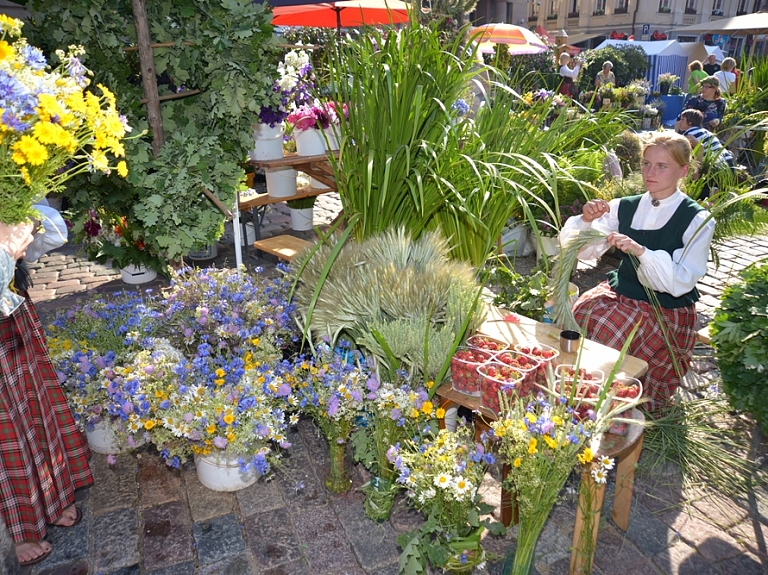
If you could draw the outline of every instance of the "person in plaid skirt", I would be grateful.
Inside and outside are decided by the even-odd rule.
[[[90,453],[85,439],[76,426],[48,353],[42,327],[33,304],[27,295],[23,268],[16,265],[29,251],[41,252],[37,245],[48,243],[49,250],[52,244],[41,235],[33,236],[31,223],[12,226],[0,223],[0,512],[16,546],[17,557],[22,567],[38,563],[51,553],[51,544],[44,540],[48,524],[64,527],[73,527],[82,519],[82,511],[74,505],[75,489],[91,485],[93,481],[88,464]]]
[[[582,215],[569,218],[562,229],[561,240],[565,244],[582,230],[597,229],[607,233],[606,239],[586,247],[579,252],[579,259],[596,259],[613,245],[622,254],[618,269],[608,273],[608,280],[582,295],[572,308],[577,321],[585,330],[587,337],[620,350],[637,324],[639,328],[629,348],[629,353],[646,361],[649,367],[644,379],[644,390],[650,412],[657,411],[670,401],[688,369],[696,338],[696,316],[695,303],[700,297],[695,285],[705,274],[715,224],[709,213],[679,189],[678,184],[688,173],[691,161],[691,148],[687,138],[671,132],[655,133],[643,148],[642,177],[647,191],[642,195],[610,200],[591,200],[584,205]]]

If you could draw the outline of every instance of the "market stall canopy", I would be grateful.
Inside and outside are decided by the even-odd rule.
[[[720,33],[735,36],[740,36],[764,34],[768,34],[768,13],[764,12],[759,12],[734,17],[710,21],[684,27],[671,29],[670,32],[676,32],[684,35],[699,34]]]
[[[649,66],[644,76],[653,85],[657,84],[659,73],[671,73],[677,75],[680,79],[684,78],[687,70],[688,57],[687,53],[676,40],[642,42],[642,41],[605,40],[596,49],[600,49],[609,46],[631,46],[643,48],[648,58]],[[678,80],[678,85],[682,86]]]
[[[476,42],[480,42],[479,51],[488,53],[488,44],[507,44],[510,55],[538,54],[547,50],[546,43],[534,33],[527,29],[513,24],[503,23],[492,23],[476,27],[470,33],[470,37]],[[490,52],[494,51],[491,46]]]
[[[272,24],[276,26],[304,26],[333,28],[352,27],[367,25],[382,25],[404,23],[408,21],[408,10],[410,6],[401,0],[341,0],[334,2],[288,6],[281,6],[273,8],[273,17]]]
[[[597,37],[606,35],[603,33],[582,33],[580,34],[575,34],[567,36],[567,42],[572,45],[578,44]]]

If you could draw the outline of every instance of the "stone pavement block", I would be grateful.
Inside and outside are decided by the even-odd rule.
[[[712,494],[700,499],[694,499],[691,504],[709,522],[719,526],[719,527],[727,529],[744,521],[748,516],[748,511],[729,498],[715,494]]]
[[[543,566],[547,566],[555,563],[560,560],[570,557],[570,549],[572,542],[572,537],[568,537],[559,529],[555,523],[548,520],[545,524],[540,535],[536,546],[535,555],[535,562],[537,569],[541,570]]]
[[[301,560],[300,542],[292,526],[290,517],[285,509],[278,509],[252,515],[245,520],[244,527],[244,536],[246,543],[254,558],[256,565],[262,570],[275,568],[281,565],[288,565]]]
[[[180,500],[182,497],[180,471],[166,465],[162,458],[150,452],[148,455],[138,460],[138,481],[140,486],[141,502],[143,507],[157,505]]]
[[[629,527],[626,534],[629,539],[644,553],[648,555],[655,555],[661,552],[676,541],[676,534],[658,519],[651,514],[644,506],[638,504],[634,508],[630,516]]]
[[[30,273],[30,277],[35,285],[44,284],[57,280],[60,276],[59,272],[45,270],[37,272],[34,271]]]
[[[60,280],[78,279],[88,273],[88,270],[80,267],[79,265],[74,267],[68,267],[58,273]]]
[[[599,533],[594,558],[594,564],[600,568],[606,575],[622,575],[628,570],[645,564],[646,559],[640,551],[616,528],[611,525]]]
[[[182,491],[186,490],[186,499],[191,511],[192,521],[196,523],[206,521],[210,519],[235,512],[235,494],[228,492],[218,492],[204,487],[198,480],[194,464],[185,464],[182,468],[181,473],[183,484]]]
[[[729,530],[729,534],[753,553],[765,556],[768,560],[768,555],[765,554],[765,549],[760,548],[768,539],[768,526],[758,521],[748,519]]]
[[[191,528],[192,523],[186,506],[182,503],[177,501],[148,508],[143,510],[143,560],[145,569],[149,570],[193,560],[194,556]]]
[[[30,297],[35,303],[52,300],[56,295],[56,290],[41,289],[37,289],[33,288],[28,292]]]
[[[137,512],[133,507],[110,512],[102,515],[95,516],[93,522],[93,532],[97,541],[93,554],[93,565],[96,572],[111,573],[117,569],[127,567],[138,564],[140,557]],[[94,509],[97,508],[94,501]]]
[[[87,290],[89,286],[83,285],[78,282],[78,283],[61,287],[61,283],[51,284],[55,287],[56,295],[63,295],[67,294],[83,292]]]
[[[110,466],[107,462],[106,456],[94,453],[90,461],[90,466],[94,476],[94,485],[90,489],[90,496],[92,500],[92,511],[97,515],[116,509],[133,506],[138,498],[138,484],[136,480],[137,470],[137,463],[135,455],[127,454],[116,456],[116,465]]]
[[[643,563],[632,568],[622,572],[622,575],[667,575],[667,572],[661,571],[653,564],[651,560],[644,558]]]
[[[189,561],[161,568],[155,570],[147,571],[147,575],[191,575],[195,573],[195,561]]]
[[[258,572],[253,570],[246,557],[241,555],[233,558],[227,558],[210,565],[200,566],[199,575],[257,575]]]
[[[661,520],[677,533],[686,543],[694,547],[704,558],[713,563],[737,556],[742,553],[743,549],[734,538],[701,518],[683,513],[669,512],[658,516]]]
[[[68,279],[64,280],[60,279],[56,281],[54,287],[58,290],[68,287],[76,286],[80,286],[80,283],[78,279]],[[64,293],[63,291],[59,293]]]
[[[672,546],[657,554],[652,558],[657,567],[664,573],[678,575],[721,575],[721,571],[695,552],[697,551],[682,542]],[[729,575],[739,575],[734,573]]]
[[[306,564],[303,560],[296,561],[289,564],[281,565],[261,572],[261,575],[312,575],[309,570]]]
[[[337,533],[322,534],[315,538],[303,549],[303,553],[313,575],[366,575],[364,571],[358,566],[353,552],[348,541]]]
[[[393,558],[399,556],[399,550],[397,546],[397,535],[389,522],[377,523],[366,517],[363,505],[363,493],[355,491],[330,498],[334,509],[356,556],[359,564],[369,570],[379,567],[384,567],[393,562]]]
[[[664,512],[676,509],[681,509],[681,505],[687,500],[682,491],[682,486],[676,477],[664,477],[657,480],[643,478],[635,482],[634,494],[638,502],[654,513],[659,512]]]
[[[31,573],[35,575],[89,575],[88,559],[82,559],[72,563],[63,566],[51,568],[49,564],[49,558],[31,569]]]
[[[83,513],[83,519],[75,526],[68,528],[52,526],[48,528],[46,538],[51,544],[53,549],[51,554],[45,561],[46,568],[64,566],[81,559],[87,558],[89,550],[89,527],[92,520],[89,506],[79,505]]]
[[[198,558],[201,565],[211,564],[241,554],[245,548],[241,527],[233,513],[225,516],[199,523],[195,523],[193,527],[193,533],[197,548]]]
[[[396,497],[390,518],[390,523],[397,534],[412,530],[419,527],[423,523],[423,519],[418,511],[409,507],[405,496],[401,494]]]
[[[331,507],[327,505],[323,506],[313,506],[291,513],[291,518],[299,540],[303,543],[311,544],[315,540],[321,536],[328,535],[340,537],[344,537],[344,531],[339,520]]]
[[[91,289],[105,283],[111,281],[108,276],[87,276],[79,278],[82,285],[87,285]]]
[[[278,485],[282,492],[282,496],[288,505],[301,507],[310,506],[327,506],[327,493],[323,484],[313,470],[314,465],[306,454],[292,448],[282,459],[280,467],[276,474]]]
[[[269,511],[280,509],[285,507],[286,503],[282,496],[282,492],[277,480],[273,479],[268,481],[261,477],[256,483],[249,487],[238,491],[235,494],[236,499],[243,517],[248,517],[254,514]]]
[[[733,574],[736,575],[764,575],[766,572],[759,558],[748,553],[745,553],[717,564],[723,573],[727,575]]]

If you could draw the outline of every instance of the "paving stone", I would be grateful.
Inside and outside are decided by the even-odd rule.
[[[730,499],[717,495],[713,494],[703,498],[692,500],[692,506],[700,512],[708,521],[726,529],[734,526],[745,520],[748,516],[748,511]]]
[[[293,528],[290,517],[285,509],[278,509],[252,515],[245,520],[244,527],[244,537],[247,545],[254,557],[256,565],[263,570],[293,563],[301,560],[300,542],[296,533]]]
[[[397,545],[397,535],[389,522],[377,523],[366,517],[363,505],[364,495],[360,492],[350,492],[352,493],[336,496],[331,498],[332,505],[343,528],[357,558],[359,564],[368,569],[387,565],[392,562],[392,557],[400,554]]]
[[[67,528],[52,526],[48,528],[46,538],[51,544],[53,549],[51,554],[45,562],[46,567],[61,567],[71,564],[88,557],[89,547],[89,527],[92,519],[89,507],[79,504],[83,514],[83,519],[75,526]]]
[[[114,571],[111,571],[107,573],[100,573],[100,575],[140,575],[140,568],[138,564],[130,566],[121,568]]]
[[[206,521],[213,518],[229,514],[235,512],[235,494],[228,492],[218,492],[205,487],[198,480],[195,468],[193,464],[183,468],[181,473],[189,507],[191,511],[192,521],[196,523]]]
[[[195,573],[195,561],[188,561],[186,562],[160,568],[155,570],[147,571],[147,575],[190,575]]]
[[[343,535],[344,531],[340,522],[334,511],[329,505],[324,506],[311,506],[297,512],[291,513],[291,518],[299,540],[303,543],[310,543],[322,535],[331,535],[338,536]]]
[[[182,499],[180,473],[178,469],[170,467],[159,457],[147,456],[138,460],[138,474],[137,478],[140,486],[141,504],[145,507],[176,501]]]
[[[668,512],[657,517],[677,533],[686,543],[694,547],[704,558],[713,563],[739,555],[744,550],[734,538],[701,518],[684,513]]]
[[[739,575],[765,575],[766,572],[762,563],[758,557],[748,553],[745,553],[717,564],[723,574],[730,575],[730,574]]]
[[[327,505],[327,493],[323,484],[313,470],[313,464],[306,454],[292,448],[291,453],[284,456],[277,474],[282,495],[288,505],[301,507],[312,506],[322,506]]]
[[[29,291],[30,297],[35,303],[52,300],[56,295],[56,290],[41,289],[39,290],[34,288]]]
[[[277,480],[273,479],[268,481],[261,477],[256,483],[235,493],[236,500],[239,505],[242,516],[248,517],[256,513],[275,510],[285,507],[286,503],[282,495],[282,491]],[[295,494],[295,488],[293,494]]]
[[[622,575],[626,570],[641,566],[646,563],[646,558],[629,539],[616,528],[611,526],[599,533],[594,558],[594,564],[600,568],[606,575]]]
[[[335,534],[321,534],[316,538],[303,550],[304,556],[308,563],[313,575],[327,575],[358,574],[365,575],[356,562],[354,554],[347,540]]]
[[[102,515],[95,515],[93,522],[93,532],[98,535],[98,543],[95,547],[93,558],[93,566],[97,572],[112,573],[114,570],[135,565],[140,561],[137,513],[134,508],[115,510]],[[94,509],[98,508],[94,504]]]
[[[282,565],[263,571],[262,570],[262,575],[311,575],[305,562],[303,561],[296,561],[289,564]]]
[[[87,286],[83,285],[78,282],[74,284],[61,287],[61,283],[56,283],[55,286],[56,294],[59,295],[82,292],[87,290]]]
[[[652,558],[654,563],[665,573],[677,575],[720,575],[720,571],[702,557],[696,553],[695,549],[687,545],[683,541],[672,546],[657,554]]]
[[[94,514],[96,515],[116,509],[129,507],[135,504],[138,497],[138,484],[136,480],[137,470],[137,462],[135,456],[128,454],[116,456],[116,464],[109,466],[106,456],[94,453],[90,461],[90,465],[95,480],[90,492]]]
[[[198,558],[201,565],[211,564],[241,554],[245,549],[245,544],[240,526],[234,513],[225,516],[194,524],[193,533],[197,548]]]
[[[649,481],[644,479],[636,481],[635,485],[634,494],[639,502],[647,509],[654,513],[665,512],[672,510],[680,509],[687,499],[682,492],[682,487],[676,478],[665,478],[657,481]]]
[[[535,554],[537,568],[542,565],[547,565],[552,564],[564,558],[570,558],[570,550],[572,543],[572,538],[565,535],[553,522],[547,521],[542,530],[536,545]]]
[[[172,502],[144,509],[143,514],[143,537],[144,565],[145,569],[154,569],[187,561],[194,559],[193,540],[190,527],[192,523],[186,506],[180,502]]]
[[[395,501],[390,518],[390,523],[398,534],[418,528],[423,523],[423,519],[418,511],[409,507],[403,496],[398,496]]]
[[[199,571],[200,575],[256,575],[258,571],[254,571],[245,556],[239,556],[231,558],[227,558],[210,565],[201,566]]]
[[[676,534],[658,519],[653,516],[648,510],[641,505],[636,505],[633,512],[630,516],[629,527],[627,531],[627,537],[644,553],[650,555],[655,555],[661,552],[676,540]]]

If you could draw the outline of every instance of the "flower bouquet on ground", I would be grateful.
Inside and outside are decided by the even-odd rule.
[[[456,432],[441,429],[437,435],[420,442],[409,439],[391,447],[388,455],[399,475],[397,481],[407,488],[411,504],[427,517],[425,522],[419,529],[401,534],[398,538],[398,544],[403,550],[399,560],[400,573],[404,575],[423,573],[427,562],[436,567],[456,573],[469,573],[486,562],[486,555],[481,542],[482,532],[487,529],[496,534],[505,531],[502,525],[480,517],[491,513],[492,507],[482,502],[478,490],[487,465],[494,463],[494,458],[482,445],[473,443],[473,430],[461,426]]]
[[[60,191],[66,181],[81,172],[96,171],[108,174],[113,168],[124,178],[127,174],[126,162],[122,161],[110,166],[110,159],[124,156],[122,139],[130,129],[115,108],[115,97],[106,87],[98,85],[101,97],[84,89],[90,84],[89,72],[78,59],[84,52],[82,47],[71,46],[66,54],[60,50],[56,52],[61,63],[55,70],[48,72],[46,59],[40,50],[28,44],[21,36],[22,22],[0,14],[0,80],[4,87],[0,99],[3,138],[0,142],[0,222],[16,224],[36,215],[33,205],[49,193]]]
[[[330,456],[330,468],[325,483],[327,490],[336,493],[346,492],[352,485],[345,459],[346,444],[349,440],[355,420],[362,414],[364,396],[367,392],[366,388],[367,374],[359,362],[359,353],[349,350],[349,343],[341,342],[339,347],[334,349],[325,343],[318,344],[315,351],[315,357],[297,361],[294,372],[294,389],[300,409],[311,416],[320,428],[329,444]]]
[[[358,429],[353,433],[351,442],[354,448],[354,459],[362,463],[372,474],[371,481],[362,488],[365,494],[364,507],[367,516],[376,521],[383,521],[389,517],[399,485],[395,480],[396,474],[393,463],[387,458],[387,452],[391,446],[424,433],[436,432],[435,420],[444,418],[444,410],[434,405],[428,398],[428,391],[423,387],[412,387],[405,373],[401,371],[397,382],[379,382],[378,375],[372,375],[366,383],[367,391],[364,403],[366,425]]]

